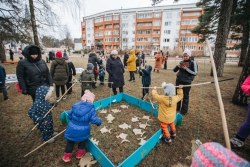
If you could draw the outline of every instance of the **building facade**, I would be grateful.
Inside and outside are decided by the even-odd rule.
[[[187,48],[191,50],[193,55],[204,55],[205,43],[197,43],[200,37],[196,34],[192,34],[190,30],[198,25],[198,18],[203,12],[202,8],[198,8],[195,3],[191,4],[180,4],[165,6],[161,6],[137,8],[124,9],[107,11],[84,17],[81,24],[82,28],[82,40],[83,48],[90,49],[94,47],[97,49],[104,49],[104,51],[108,53],[113,49],[120,50],[132,49],[134,48],[138,51],[143,51],[152,55],[159,50],[168,51],[178,49],[183,51]]]

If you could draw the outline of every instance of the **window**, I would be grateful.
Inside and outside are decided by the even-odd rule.
[[[187,34],[192,32],[189,30],[181,30],[181,34]]]
[[[112,42],[112,38],[105,38],[104,41],[107,42]]]
[[[203,50],[203,46],[198,46],[198,50]]]
[[[151,30],[137,30],[137,34],[151,34]]]
[[[164,30],[164,34],[171,34],[171,30]]]
[[[227,40],[227,43],[232,43],[232,42],[231,38],[230,40]]]
[[[123,23],[122,26],[123,28],[127,28],[128,27],[128,23]]]
[[[178,12],[177,14],[177,18],[180,18],[181,12]]]
[[[153,34],[160,34],[160,31],[153,31]]]
[[[91,37],[91,34],[87,34],[87,37]]]
[[[119,31],[118,30],[114,30],[113,33],[115,35],[119,35]]]
[[[144,41],[150,42],[151,40],[151,38],[147,37],[148,38],[144,38]]]
[[[127,35],[128,33],[128,31],[122,31],[123,36],[124,35]]]
[[[123,18],[123,20],[128,20],[128,16],[126,15],[124,15]]]
[[[154,21],[154,26],[160,26],[161,25],[160,21]]]
[[[95,23],[103,22],[103,18],[97,18],[96,20],[95,18]]]
[[[90,31],[90,28],[88,26],[87,31]]]
[[[200,14],[200,12],[194,12],[190,13],[183,13],[183,16],[199,16]]]
[[[107,16],[103,19],[106,21],[108,21],[112,20],[112,16]]]
[[[198,20],[182,20],[182,25],[196,24],[200,23],[199,22]]]
[[[132,31],[133,34],[135,34],[135,31]]]
[[[123,38],[122,41],[124,42],[128,42],[128,38]]]
[[[88,43],[91,43],[91,40],[88,40]]]
[[[161,17],[161,13],[154,13],[154,18],[158,18]]]
[[[112,28],[112,25],[110,24],[105,26],[107,27],[105,28]]]
[[[136,41],[135,40],[135,38],[132,38],[132,42]]]
[[[137,38],[137,41],[143,41],[143,38]]]
[[[180,37],[180,42],[197,42],[198,41],[198,37]]]
[[[159,42],[159,38],[153,38],[152,42]]]
[[[114,24],[114,28],[119,28],[119,24]]]
[[[103,26],[99,26],[99,27],[96,28],[98,29],[103,29]]]
[[[179,26],[180,25],[180,21],[177,21],[176,24],[177,25]]]
[[[105,31],[105,35],[112,35],[112,31]]]
[[[170,42],[170,39],[169,38],[165,38],[164,37],[163,42]]]
[[[114,42],[119,42],[119,38],[114,38]]]
[[[136,49],[151,49],[151,45],[136,45]]]
[[[95,36],[102,36],[103,34],[103,32],[97,32],[96,31]]]
[[[166,13],[166,18],[172,18],[172,13]]]
[[[113,18],[113,20],[119,20],[119,15],[114,15]]]
[[[165,26],[171,26],[171,21],[167,21],[169,22],[165,22]]]
[[[150,13],[146,13],[148,14],[138,14],[137,18],[152,18],[152,14]]]
[[[111,45],[107,45],[106,48],[107,49],[111,49]]]
[[[191,50],[196,50],[196,46],[188,46],[188,49]]]

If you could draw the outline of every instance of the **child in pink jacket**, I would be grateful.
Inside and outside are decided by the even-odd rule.
[[[240,148],[244,146],[244,142],[246,138],[250,135],[250,97],[248,97],[248,114],[246,120],[241,126],[237,133],[236,137],[230,139],[231,147],[234,148]],[[250,76],[248,76],[244,82],[241,87],[242,91],[246,93],[248,95],[250,95]]]

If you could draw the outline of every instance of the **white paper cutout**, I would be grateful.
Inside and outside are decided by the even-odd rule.
[[[147,137],[146,136],[142,138],[137,138],[137,140],[141,140],[140,141],[139,145],[143,145],[146,141],[147,140],[143,140]]]
[[[94,160],[92,159],[94,159],[92,155],[91,156],[90,152],[88,152],[83,156],[82,156],[79,162],[78,166],[83,167],[87,166],[88,167],[92,167],[90,166],[94,164],[98,161]]]
[[[139,120],[139,118],[135,116],[136,117],[134,117],[130,120],[133,122],[138,122]]]
[[[107,113],[107,110],[103,109],[98,113]]]
[[[116,118],[114,117],[110,114],[108,114],[107,118],[106,116],[108,123],[112,123],[112,121]]]
[[[117,109],[111,109],[112,112],[115,113],[121,112],[121,110]]]
[[[129,125],[125,123],[122,124],[118,126],[124,130],[132,127],[130,126],[132,125]]]
[[[120,107],[124,109],[126,108],[127,110],[129,106],[130,105],[121,105]]]
[[[136,135],[141,135],[141,138],[145,132],[145,130],[143,133],[141,129],[133,129],[133,131],[135,134]]]
[[[127,134],[122,133],[118,136],[115,137],[122,139],[123,139],[121,143],[126,142],[130,142],[130,141],[126,139],[127,135]]]
[[[91,138],[92,142],[96,145],[100,144],[98,143],[100,142],[96,140],[98,139]],[[110,128],[110,130],[111,130],[111,129]]]
[[[105,125],[101,130],[100,128],[100,130],[102,134],[107,132],[111,134],[112,127],[111,129],[107,129]]]

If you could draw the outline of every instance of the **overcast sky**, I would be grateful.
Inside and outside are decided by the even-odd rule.
[[[147,0],[82,0],[83,2],[82,9],[79,14],[78,18],[73,19],[68,13],[61,11],[59,15],[61,19],[62,24],[67,24],[71,34],[72,39],[73,38],[80,38],[81,36],[81,28],[80,24],[84,15],[87,16],[101,12],[111,10],[123,8],[123,9],[130,8],[143,7],[147,7],[151,6],[152,2],[153,1]],[[173,4],[173,0],[163,0],[158,6],[169,5]],[[179,0],[178,4],[193,3],[197,2],[197,0]],[[84,11],[85,8],[85,13]]]

